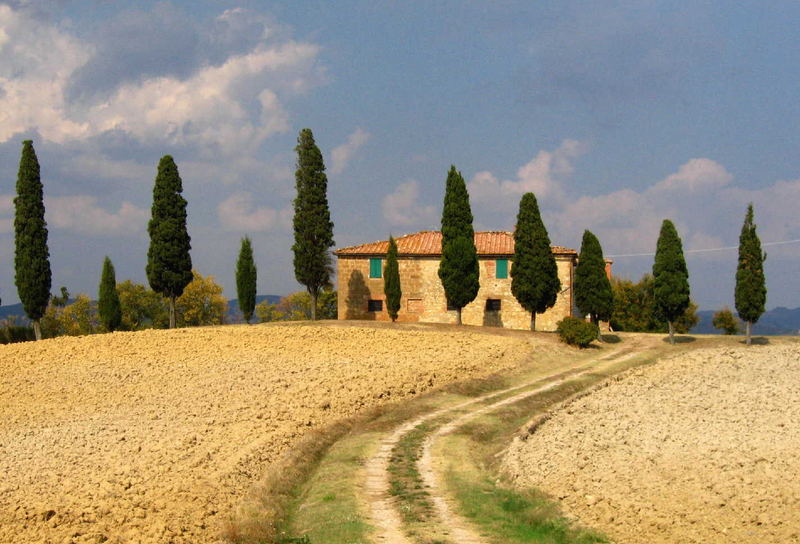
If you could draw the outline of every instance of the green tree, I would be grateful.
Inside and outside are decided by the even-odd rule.
[[[393,322],[396,321],[401,304],[401,299],[402,293],[401,288],[398,259],[398,249],[394,238],[390,235],[386,262],[383,275],[384,279],[384,292],[386,299],[388,313]]]
[[[73,303],[63,306],[49,306],[41,320],[41,325],[43,336],[50,338],[61,336],[77,336],[97,333],[102,330],[96,304],[85,294],[80,293],[75,299]]]
[[[241,241],[241,246],[236,268],[236,279],[238,303],[244,317],[245,321],[249,324],[254,311],[255,305],[257,286],[257,269],[254,260],[252,246],[249,237],[244,237]]]
[[[116,285],[122,311],[120,329],[133,331],[151,328],[164,328],[168,326],[169,320],[169,312],[165,300],[161,295],[141,284],[135,283],[130,280],[126,280]]]
[[[726,335],[733,335],[738,334],[741,329],[740,321],[727,306],[714,314],[712,320],[712,324],[715,328],[721,330]]]
[[[689,305],[690,301],[690,289],[688,279],[688,272],[683,253],[681,240],[671,220],[664,219],[658,240],[653,268],[655,306],[659,315],[668,322],[670,343],[674,345],[674,321],[683,314]]]
[[[119,297],[116,287],[115,271],[110,258],[106,256],[104,261],[99,289],[98,306],[98,312],[102,323],[110,333],[119,328],[122,316]]]
[[[219,325],[223,324],[225,315],[227,311],[227,299],[222,295],[223,289],[215,280],[213,276],[202,276],[198,271],[192,270],[193,280],[183,289],[183,293],[176,300],[175,307],[179,326],[196,326]]]
[[[531,313],[531,330],[535,332],[535,319],[537,313],[542,313],[555,304],[557,296],[561,289],[561,285],[555,260],[547,231],[541,219],[537,201],[533,193],[525,193],[521,200],[514,233],[515,250],[511,271],[511,291],[521,306]]]
[[[51,270],[49,261],[48,232],[44,216],[45,212],[39,163],[31,140],[24,140],[16,186],[17,195],[14,200],[15,208],[15,283],[26,314],[32,322],[37,341],[42,338],[40,322],[47,308],[50,297],[51,279]]]
[[[307,291],[299,291],[282,298],[277,304],[272,304],[265,300],[258,304],[255,309],[256,315],[261,322],[284,321],[302,321],[311,319],[311,297]],[[337,319],[337,291],[330,288],[326,288],[320,292],[317,302],[316,314],[319,319]]]
[[[640,332],[653,332],[666,333],[669,329],[668,324],[658,313],[655,302],[654,287],[654,277],[650,274],[644,274],[637,284],[628,279],[614,277],[611,281],[614,300],[614,308],[610,321],[611,327],[617,331]],[[698,323],[699,319],[696,313],[697,305],[691,301],[684,312],[673,322],[675,333],[686,333]]]
[[[441,223],[442,227],[442,253],[438,273],[444,289],[448,306],[456,309],[456,324],[462,324],[462,309],[476,298],[479,288],[479,265],[474,240],[473,217],[471,211],[468,192],[462,175],[453,165],[448,172]]]
[[[50,305],[58,307],[65,307],[69,302],[70,298],[70,294],[68,290],[65,286],[60,286],[60,296],[55,295],[51,295],[50,300]]]
[[[190,253],[191,245],[186,226],[187,214],[187,202],[182,196],[182,182],[176,165],[171,155],[165,155],[159,162],[153,193],[152,216],[148,226],[150,241],[146,271],[149,283],[153,290],[161,294],[169,300],[169,327],[174,328],[176,324],[175,311],[176,299],[181,296],[185,287],[192,281],[192,263]]]
[[[752,324],[756,323],[765,310],[766,296],[766,285],[763,264],[766,259],[766,253],[762,252],[760,240],[756,232],[756,226],[753,220],[753,207],[751,202],[748,206],[739,241],[739,249],[735,291],[735,306],[739,316],[746,323],[746,344],[750,346]]]
[[[606,265],[601,246],[596,236],[587,229],[583,235],[579,258],[575,273],[574,288],[575,302],[580,311],[584,314],[589,314],[592,323],[597,326],[600,320],[609,320],[613,311],[614,299],[610,281],[606,272]]]
[[[306,287],[311,299],[311,319],[316,320],[317,300],[322,289],[330,286],[333,272],[329,247],[334,246],[333,231],[333,223],[330,218],[327,196],[327,179],[322,154],[315,143],[311,129],[301,129],[295,150],[297,154],[296,187],[297,195],[294,201],[294,211],[293,226],[294,231],[293,260],[295,276],[298,282]]]

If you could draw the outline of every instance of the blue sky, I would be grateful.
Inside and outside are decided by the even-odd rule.
[[[119,278],[145,282],[146,230],[157,160],[166,153],[174,155],[183,178],[195,268],[216,278],[235,299],[233,270],[241,236],[251,235],[259,268],[259,293],[285,294],[298,289],[291,267],[291,202],[294,192],[294,146],[299,129],[310,126],[325,157],[338,247],[438,227],[446,171],[454,163],[468,182],[477,229],[512,229],[521,194],[535,192],[553,243],[578,248],[584,228],[595,232],[608,256],[653,252],[662,218],[673,219],[688,251],[736,246],[747,202],[753,202],[762,242],[800,240],[799,61],[798,2],[474,2],[113,2],[109,1],[0,2],[0,205],[0,296],[4,305],[18,300],[13,282],[13,193],[22,139],[32,138],[42,166],[54,285],[95,295],[104,254],[113,258]],[[693,297],[704,310],[732,304],[736,250],[687,253]],[[767,246],[768,306],[800,307],[800,243]],[[651,269],[652,256],[615,257],[614,273],[634,279]]]

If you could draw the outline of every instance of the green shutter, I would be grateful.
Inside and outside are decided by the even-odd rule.
[[[496,262],[496,279],[508,279],[508,259],[497,259]]]
[[[382,278],[382,259],[378,258],[370,258],[370,271],[369,278]]]

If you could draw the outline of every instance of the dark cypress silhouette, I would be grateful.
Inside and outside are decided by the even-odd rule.
[[[598,325],[601,320],[609,320],[613,311],[614,300],[611,284],[606,272],[606,265],[600,243],[594,234],[586,230],[583,235],[579,258],[575,273],[574,288],[575,302],[580,311],[584,314],[589,314],[592,323]]]
[[[98,305],[98,313],[101,321],[108,331],[112,332],[120,327],[122,316],[120,300],[116,287],[115,270],[109,257],[105,256],[99,288]]]
[[[152,215],[148,225],[150,240],[146,270],[149,283],[152,289],[166,297],[169,303],[169,328],[175,328],[175,300],[182,294],[184,289],[193,279],[190,251],[191,247],[190,240],[186,225],[187,215],[187,202],[182,196],[182,182],[176,165],[171,155],[165,155],[159,162],[153,193]]]
[[[762,252],[760,240],[756,232],[756,226],[753,221],[753,206],[749,203],[740,236],[738,262],[736,276],[735,299],[735,306],[740,318],[745,321],[746,329],[746,344],[750,346],[752,324],[756,323],[765,310],[766,296],[767,292],[763,264],[766,259],[766,253]]]
[[[462,324],[462,309],[476,298],[479,287],[479,268],[474,239],[473,221],[466,184],[460,172],[452,165],[447,177],[442,218],[442,253],[438,273],[444,289],[448,306],[456,309],[456,324]]]
[[[536,313],[542,313],[555,304],[557,296],[561,289],[561,285],[555,260],[547,231],[541,219],[537,201],[533,193],[525,193],[521,200],[514,233],[515,251],[511,271],[512,282],[511,287],[512,293],[523,308],[531,313],[531,330],[535,330]]]
[[[318,295],[322,289],[331,285],[331,278],[333,271],[329,247],[334,246],[333,229],[327,198],[327,179],[322,155],[314,140],[311,129],[306,128],[301,130],[296,148],[297,156],[296,185],[297,195],[294,201],[294,211],[293,226],[294,231],[293,260],[295,276],[298,282],[305,286],[311,298],[311,319],[316,320]]]
[[[401,298],[402,294],[399,271],[398,256],[398,250],[395,239],[390,235],[386,263],[384,269],[384,293],[386,298],[387,310],[389,315],[393,322],[397,319],[399,310],[401,306]]]
[[[245,321],[249,324],[254,311],[256,302],[257,280],[257,269],[254,261],[251,241],[248,236],[241,239],[241,246],[236,268],[236,279],[238,303],[244,317]]]
[[[15,208],[15,282],[19,296],[27,316],[32,322],[36,339],[41,340],[40,320],[43,316],[49,302],[51,285],[51,270],[49,261],[48,232],[44,216],[43,189],[40,177],[40,169],[37,157],[31,140],[24,140],[16,187],[17,195],[14,200]]]
[[[672,222],[664,219],[658,240],[653,268],[654,286],[654,297],[657,314],[668,322],[670,343],[674,345],[674,321],[682,315],[690,305],[690,288],[688,280],[688,272],[683,253],[681,240]]]

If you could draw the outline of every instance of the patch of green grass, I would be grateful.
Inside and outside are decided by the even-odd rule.
[[[400,512],[405,523],[423,523],[429,521],[433,515],[433,508],[429,494],[425,488],[418,470],[417,465],[425,438],[431,429],[431,424],[422,424],[412,430],[401,438],[393,450],[388,464],[390,490],[390,494],[397,497]]]

